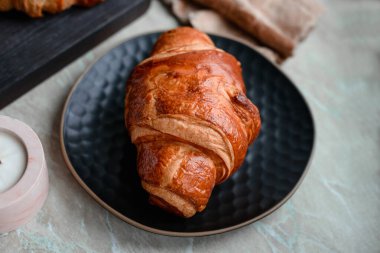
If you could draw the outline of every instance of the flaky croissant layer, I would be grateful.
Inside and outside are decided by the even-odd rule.
[[[74,5],[86,6],[87,7],[92,6],[104,0],[0,0],[0,11],[9,11],[15,9],[19,11],[23,11],[31,17],[42,17],[44,12],[53,13],[57,13],[69,8]]]
[[[182,27],[164,33],[157,41],[150,57],[136,66],[128,81],[125,103],[125,119],[132,141],[138,148],[138,171],[143,187],[150,195],[150,202],[173,213],[189,218],[205,208],[215,185],[224,181],[242,165],[248,147],[258,135],[261,123],[258,110],[246,96],[240,63],[231,55],[217,48],[207,35],[191,28]]]

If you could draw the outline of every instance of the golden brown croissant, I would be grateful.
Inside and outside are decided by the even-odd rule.
[[[190,217],[204,209],[215,185],[224,181],[242,164],[248,147],[258,135],[260,124],[260,118],[258,110],[245,95],[245,89],[240,64],[233,56],[215,47],[213,43],[207,35],[191,28],[183,27],[163,33],[155,45],[151,57],[141,62],[134,70],[127,83],[125,119],[132,141],[138,148],[138,173],[142,181],[142,186],[150,195],[150,202],[176,214],[186,217]]]
[[[44,12],[53,13],[57,13],[69,8],[73,5],[79,5],[88,7],[96,4],[104,0],[0,0],[0,11],[8,11],[14,9],[25,12],[32,17],[42,17]]]

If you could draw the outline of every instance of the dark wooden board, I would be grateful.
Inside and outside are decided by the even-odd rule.
[[[150,0],[106,0],[105,2],[89,9],[79,7],[75,7],[56,15],[47,15],[40,19],[32,19],[22,13],[14,11],[0,14],[0,109],[41,82],[126,25],[144,13],[148,7]]]

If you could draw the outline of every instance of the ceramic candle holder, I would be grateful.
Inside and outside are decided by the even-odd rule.
[[[48,174],[42,145],[36,133],[28,126],[22,122],[5,116],[0,116],[0,131],[5,131],[18,138],[25,147],[27,157],[26,168],[19,181],[6,191],[0,193],[0,233],[5,233],[14,230],[29,221],[42,207],[48,195]]]

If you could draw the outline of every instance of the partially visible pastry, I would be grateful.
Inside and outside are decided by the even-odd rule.
[[[44,12],[52,13],[52,14],[60,12],[69,8],[74,5],[78,5],[88,7],[92,6],[104,0],[0,0],[0,11],[9,11],[13,9],[24,12],[31,17],[37,18],[38,17],[42,17]]]

